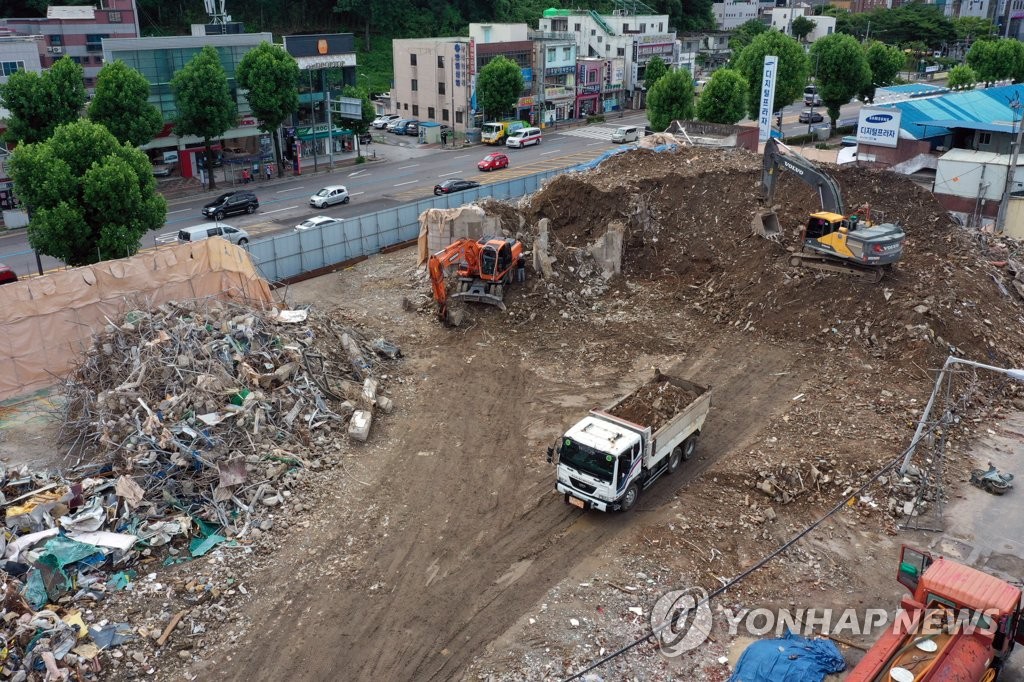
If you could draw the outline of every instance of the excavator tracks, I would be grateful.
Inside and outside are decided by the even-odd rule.
[[[815,253],[800,252],[789,255],[789,264],[794,267],[809,268],[829,272],[836,272],[859,278],[871,283],[877,283],[881,281],[885,272],[883,267],[863,267]]]

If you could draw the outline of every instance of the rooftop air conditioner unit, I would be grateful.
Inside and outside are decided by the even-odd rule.
[[[62,53],[64,49],[60,46],[55,46],[51,48],[53,53],[58,54]]]

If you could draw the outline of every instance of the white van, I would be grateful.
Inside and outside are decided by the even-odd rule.
[[[535,127],[526,127],[513,132],[506,138],[506,146],[510,148],[522,148],[529,145],[539,145],[542,140],[542,133],[540,129]]]
[[[212,237],[220,237],[240,246],[245,246],[249,241],[249,235],[245,230],[221,223],[215,223],[209,226],[209,224],[183,228],[178,233],[177,237],[179,242],[197,242]]]
[[[621,126],[614,131],[611,137],[611,141],[614,143],[621,143],[634,142],[638,140],[640,136],[639,129],[637,126]]]

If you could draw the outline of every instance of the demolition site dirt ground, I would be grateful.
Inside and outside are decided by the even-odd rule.
[[[370,329],[401,348],[402,357],[382,369],[394,410],[376,420],[366,443],[329,436],[291,495],[277,500],[272,530],[161,571],[158,588],[109,598],[106,614],[160,632],[170,613],[185,610],[193,624],[174,631],[165,647],[136,642],[122,659],[107,651],[102,660],[106,679],[513,680],[561,679],[648,632],[652,604],[666,591],[695,585],[712,591],[765,556],[840,501],[850,504],[778,558],[713,601],[714,611],[762,606],[894,608],[900,593],[892,578],[900,544],[922,537],[897,529],[916,482],[893,474],[853,495],[907,446],[942,361],[951,353],[999,366],[1019,366],[1024,359],[1024,323],[1013,271],[1017,244],[957,229],[929,193],[897,175],[833,167],[849,207],[870,203],[873,218],[899,223],[907,232],[906,255],[879,285],[787,266],[797,227],[818,206],[812,190],[784,176],[776,195],[785,237],[780,245],[750,235],[749,222],[759,203],[760,157],[744,152],[682,148],[675,152],[632,151],[609,159],[593,173],[560,175],[534,196],[514,205],[485,203],[531,249],[539,220],[548,219],[553,276],[544,280],[533,270],[506,295],[507,310],[472,306],[458,329],[440,325],[412,249],[381,255],[337,273],[279,290],[289,308],[313,307],[356,329]],[[545,448],[588,409],[608,404],[653,377],[655,370],[712,386],[712,405],[695,456],[679,472],[654,484],[628,514],[581,513],[556,494]],[[602,679],[725,680],[744,638],[728,634],[720,618],[707,643],[682,657],[665,658],[648,642],[594,671]],[[947,497],[978,493],[962,483],[973,464],[965,454],[975,430],[1024,403],[1016,384],[965,372],[958,384],[963,418],[950,431],[942,469]],[[616,220],[625,226],[622,272],[608,278],[586,250]],[[842,650],[851,664],[873,637],[849,636]]]

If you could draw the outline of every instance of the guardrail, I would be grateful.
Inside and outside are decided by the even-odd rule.
[[[454,208],[484,198],[503,200],[532,193],[538,190],[544,181],[569,169],[555,169],[479,187],[453,194],[439,196],[347,219],[342,223],[300,232],[296,231],[278,234],[251,241],[248,246],[253,262],[267,281],[281,281],[361,257],[372,255],[388,247],[416,238],[419,233],[419,214],[430,208]]]

